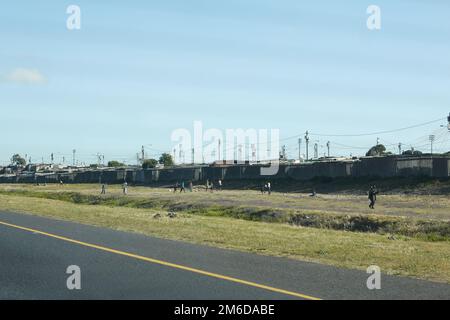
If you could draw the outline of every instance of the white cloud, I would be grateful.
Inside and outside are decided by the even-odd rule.
[[[42,84],[46,83],[46,79],[45,76],[35,69],[20,68],[16,68],[8,74],[5,78],[7,82],[17,83],[22,84]]]

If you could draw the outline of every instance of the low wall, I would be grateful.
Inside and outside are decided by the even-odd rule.
[[[119,184],[125,182],[144,185],[170,183],[185,181],[192,181],[196,182],[209,180],[214,181],[221,180],[266,180],[289,179],[301,181],[307,180],[317,177],[328,177],[332,178],[343,177],[363,177],[367,176],[390,177],[400,176],[404,177],[415,176],[424,176],[446,178],[450,176],[450,157],[439,156],[405,157],[369,157],[345,161],[311,162],[292,165],[281,164],[277,173],[271,176],[261,175],[262,165],[234,165],[218,167],[207,166],[180,167],[161,169],[123,169],[89,170],[85,171],[41,174],[0,175],[0,183],[57,183],[61,181],[65,183],[96,183]]]

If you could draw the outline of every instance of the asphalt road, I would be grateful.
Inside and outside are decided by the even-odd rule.
[[[334,267],[282,258],[263,256],[156,238],[23,214],[0,212],[0,299],[309,299],[313,298],[326,299],[450,299],[450,285],[407,278],[382,275],[381,290],[370,290],[366,288],[367,273],[360,271],[341,269]],[[66,270],[69,265],[78,265],[81,270],[81,290],[68,290],[66,284],[67,277]]]

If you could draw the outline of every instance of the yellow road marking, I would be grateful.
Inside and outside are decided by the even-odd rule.
[[[238,283],[270,291],[301,298],[309,300],[320,300],[322,299],[307,295],[261,284],[215,273],[202,270],[181,265],[143,256],[105,247],[98,245],[92,244],[77,240],[29,228],[8,223],[0,221],[0,225],[8,226],[14,228],[38,234],[57,239],[87,247],[93,248],[112,253],[133,258],[140,260],[187,271],[211,277]]]

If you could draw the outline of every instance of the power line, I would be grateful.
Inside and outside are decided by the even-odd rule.
[[[351,134],[328,134],[314,133],[310,133],[311,135],[329,137],[354,137],[369,136],[385,134],[389,133],[393,133],[407,130],[424,126],[445,120],[447,118],[441,118],[435,120],[410,126],[391,130],[382,131],[369,133]]]
[[[349,134],[328,134],[314,133],[308,132],[308,135],[312,136],[333,137],[358,137],[379,135],[398,132],[416,128],[421,127],[439,122],[447,119],[446,116],[445,118],[441,118],[430,121],[409,126],[395,129],[376,132],[369,133]],[[336,148],[339,149],[358,149],[362,150],[364,149],[368,149],[368,147],[357,147],[353,146],[345,145],[332,141],[329,142],[344,148]],[[290,140],[295,138],[296,139],[304,137],[304,133],[283,138],[279,139],[279,142]],[[262,145],[268,147],[272,142],[270,138],[266,141],[261,143],[261,142],[256,144],[258,147]],[[398,146],[398,143],[389,143],[384,146],[388,147]],[[423,139],[424,141],[428,139],[428,135],[422,138],[416,139],[417,142]],[[230,147],[232,148],[225,149],[225,153],[233,149],[235,147]],[[405,145],[410,145],[415,143],[401,143]]]

